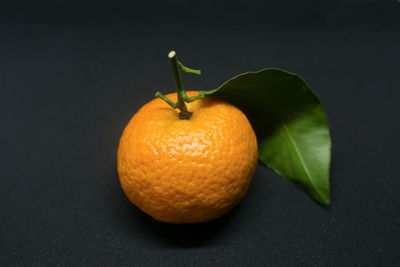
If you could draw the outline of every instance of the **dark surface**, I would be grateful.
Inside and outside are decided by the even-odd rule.
[[[294,3],[248,5],[238,2],[228,6],[206,2],[191,5],[186,2],[157,5],[148,2],[144,4],[83,2],[35,5],[21,2],[2,6],[0,20],[0,171],[0,265],[90,265],[172,265],[196,265],[347,266],[400,266],[400,187],[399,167],[400,35],[400,3],[394,1],[378,3],[355,1],[321,5],[317,2],[309,2],[305,6]],[[167,53],[173,48],[188,66],[203,69],[203,76],[184,75],[184,81],[191,89],[211,89],[236,74],[265,67],[277,67],[301,74],[322,99],[330,120],[333,145],[331,173],[332,205],[327,208],[320,206],[295,186],[285,181],[266,167],[259,164],[249,191],[239,206],[223,218],[207,224],[175,226],[159,223],[142,213],[126,199],[120,187],[116,170],[116,152],[119,138],[125,125],[138,108],[151,99],[156,91],[168,92],[174,86]],[[188,21],[181,21],[178,14]]]

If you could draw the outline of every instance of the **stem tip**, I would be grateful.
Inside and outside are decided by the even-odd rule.
[[[176,52],[175,51],[170,51],[172,52],[169,52],[168,56],[171,60],[174,56],[175,58]]]

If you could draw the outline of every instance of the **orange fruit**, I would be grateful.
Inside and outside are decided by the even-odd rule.
[[[171,223],[193,223],[209,221],[219,217],[231,210],[245,195],[256,167],[257,161],[257,143],[256,136],[247,118],[237,107],[212,95],[206,97],[187,104],[188,110],[194,114],[187,120],[178,118],[179,111],[170,107],[162,100],[157,98],[144,105],[133,117],[124,130],[119,144],[117,161],[120,183],[128,199],[141,210],[159,221]],[[166,95],[173,101],[177,101],[177,93]],[[186,93],[189,97],[199,93],[194,91]]]

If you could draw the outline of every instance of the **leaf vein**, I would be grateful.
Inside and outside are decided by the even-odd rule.
[[[299,150],[295,141],[288,128],[284,123],[280,122],[280,124],[281,124],[294,148],[296,153],[298,156],[301,162],[301,164],[307,175],[308,176],[310,181],[314,188],[314,189],[319,195],[322,199],[325,199],[322,194],[318,189],[318,188],[314,182],[314,179],[309,170],[304,160],[302,155]]]

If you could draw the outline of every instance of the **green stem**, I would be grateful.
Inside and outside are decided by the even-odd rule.
[[[177,96],[178,100],[177,105],[180,111],[180,115],[179,113],[181,119],[190,119],[192,113],[188,111],[184,100],[182,96],[184,95],[186,96],[184,89],[182,78],[181,76],[179,63],[178,63],[175,51],[171,51],[168,55],[170,61],[174,76],[177,92]]]
[[[182,79],[181,74],[181,70],[185,72],[194,73],[200,75],[202,71],[192,69],[184,66],[182,63],[177,60],[176,53],[175,51],[171,51],[168,55],[172,68],[177,91],[177,97],[178,101],[175,103],[160,92],[156,92],[155,96],[160,98],[173,108],[178,108],[180,111],[179,115],[180,119],[190,119],[192,112],[188,112],[185,102],[192,102],[198,99],[203,98],[208,94],[215,92],[217,90],[205,91],[199,91],[199,95],[190,97],[186,95],[184,88]]]
[[[185,66],[180,62],[178,60],[178,63],[180,67],[181,70],[188,73],[192,73],[194,74],[201,75],[201,70],[197,70],[189,68]]]
[[[173,108],[174,108],[174,109],[178,107],[177,103],[175,103],[171,100],[165,96],[165,95],[160,92],[157,92],[155,95],[155,97],[158,97],[162,99],[163,100]]]

